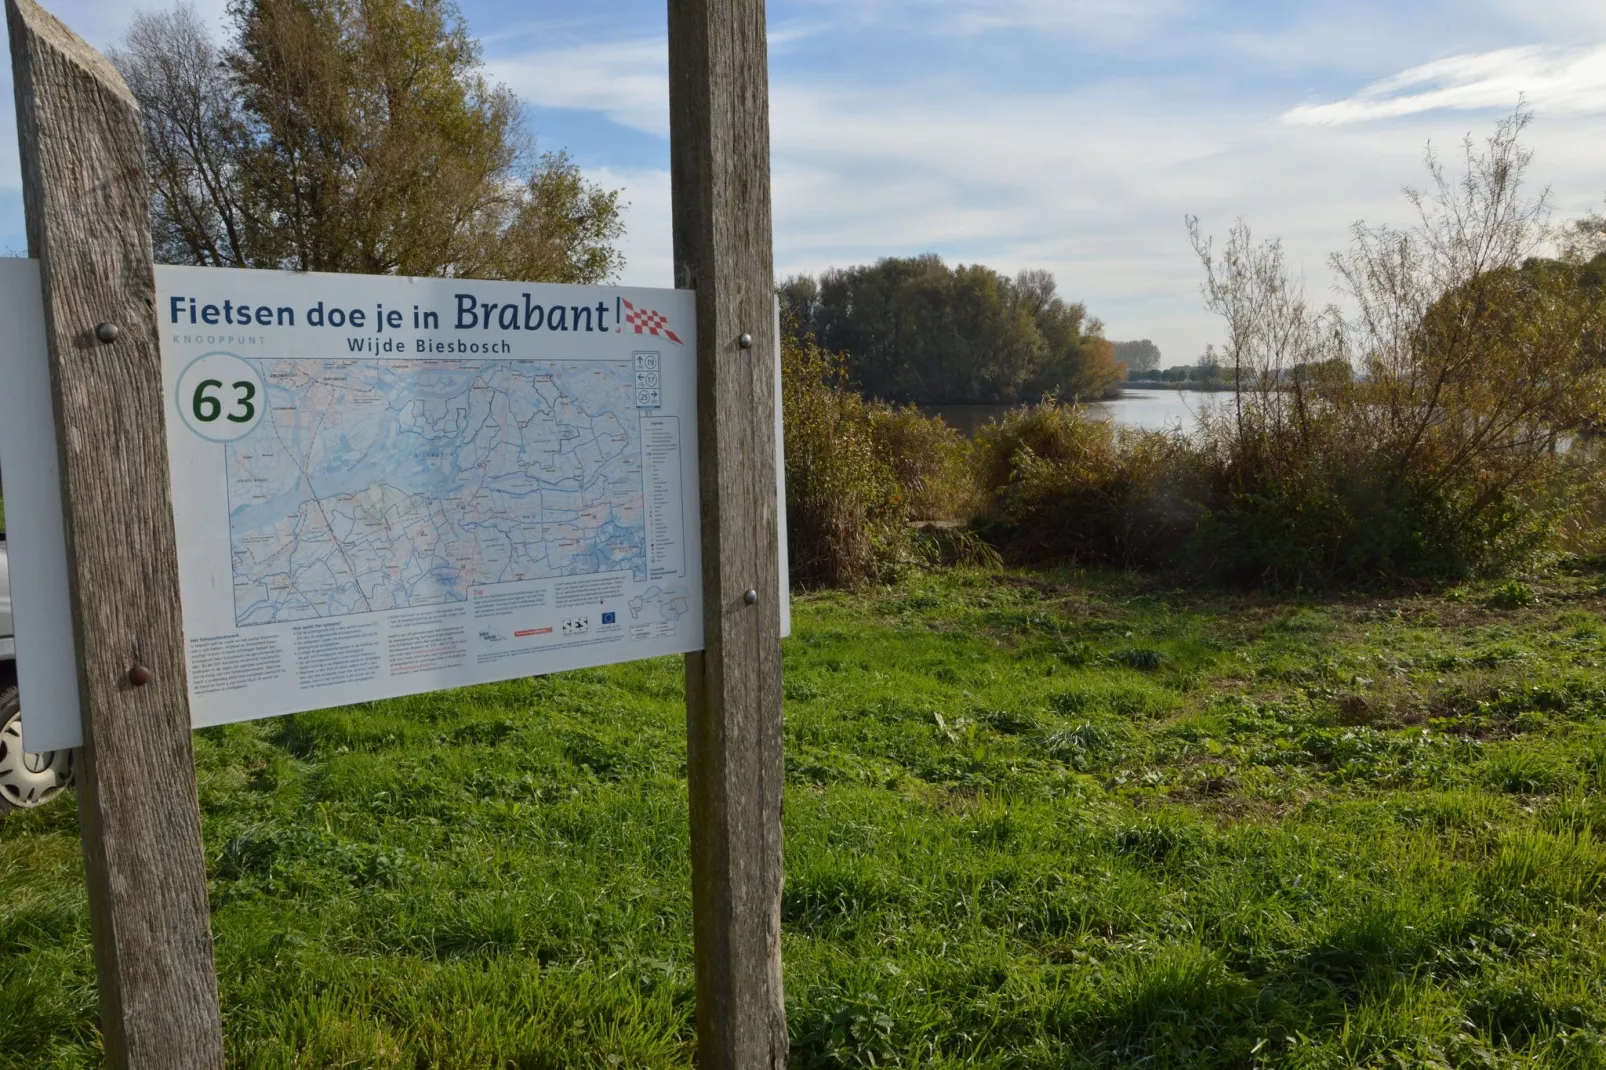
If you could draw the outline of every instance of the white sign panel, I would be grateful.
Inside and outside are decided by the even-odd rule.
[[[694,294],[679,291],[169,267],[157,274],[169,444],[193,722],[200,726],[700,649],[702,624],[695,400]]]
[[[0,473],[6,508],[6,530],[24,747],[31,753],[75,746],[82,742],[70,604],[59,469],[37,260],[0,257],[0,314],[6,330],[0,344]]]
[[[193,725],[202,726],[700,649],[702,624],[695,412],[694,294],[684,291],[158,267],[159,318]],[[0,257],[0,311],[10,328],[0,350],[0,464],[3,468],[25,747],[35,752],[81,744],[58,467],[36,262]],[[783,636],[790,632],[785,540],[784,469],[777,455]]]

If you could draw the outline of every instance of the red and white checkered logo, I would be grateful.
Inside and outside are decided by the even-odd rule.
[[[623,300],[623,306],[627,311],[623,322],[628,326],[633,327],[636,334],[647,334],[657,337],[665,337],[677,344],[682,344],[680,339],[668,328],[667,318],[656,310],[638,309],[627,300]]]

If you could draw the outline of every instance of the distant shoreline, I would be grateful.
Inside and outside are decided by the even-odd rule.
[[[1202,384],[1191,382],[1136,381],[1129,380],[1121,383],[1121,390],[1123,394],[1129,391],[1160,390],[1182,390],[1209,393],[1230,392],[1235,388],[1229,383]]]

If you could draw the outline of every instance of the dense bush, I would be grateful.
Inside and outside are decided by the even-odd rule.
[[[1190,529],[1194,507],[1184,496],[1192,463],[1185,440],[1175,435],[1126,429],[1089,415],[1084,407],[1050,400],[1016,409],[978,433],[977,450],[979,475],[989,491],[981,531],[1024,560],[1064,559],[1125,566],[1169,565],[1171,546]]]
[[[1206,303],[1226,321],[1225,372],[1235,391],[1188,436],[1125,433],[1087,419],[1075,408],[1052,405],[1017,411],[981,435],[991,496],[986,529],[1022,558],[1060,557],[1175,568],[1191,576],[1287,587],[1447,579],[1498,572],[1532,560],[1566,536],[1575,547],[1601,509],[1598,452],[1578,447],[1578,436],[1606,420],[1606,290],[1595,258],[1534,259],[1549,237],[1544,198],[1524,199],[1520,182],[1530,156],[1517,143],[1526,115],[1504,121],[1482,151],[1467,144],[1464,174],[1451,179],[1430,156],[1431,193],[1410,193],[1420,223],[1408,230],[1357,226],[1352,248],[1332,262],[1350,297],[1350,311],[1312,310],[1290,277],[1277,242],[1257,244],[1241,222],[1219,252],[1191,226],[1206,274]]]
[[[1582,480],[1560,527],[1559,545],[1567,553],[1606,562],[1606,442],[1596,433],[1574,442],[1573,449],[1579,454],[1579,463],[1591,467],[1596,478]]]
[[[801,583],[851,584],[872,575],[878,560],[894,555],[903,536],[903,497],[892,468],[876,450],[872,423],[873,407],[847,384],[840,359],[788,332],[782,351],[782,401],[784,417],[788,545],[792,580]]]
[[[968,516],[976,496],[970,444],[955,430],[911,407],[895,409],[866,401],[847,378],[840,358],[793,331],[786,331],[782,351],[788,537],[792,580],[806,584],[852,585],[918,556],[909,532],[910,520],[961,519]]]
[[[965,519],[973,512],[978,496],[974,451],[969,439],[938,417],[928,416],[912,405],[901,407],[877,407],[871,409],[871,431],[876,453],[890,466],[902,495],[902,508],[908,521]]]

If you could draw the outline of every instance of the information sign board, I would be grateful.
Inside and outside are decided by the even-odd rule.
[[[157,266],[158,313],[192,720],[196,727],[702,649],[694,294],[686,291]],[[50,665],[23,666],[25,745],[35,751],[79,744],[69,650]],[[21,372],[44,364],[23,340],[41,331],[15,333],[0,370],[16,390],[11,441],[53,443],[48,401],[22,396],[46,388]],[[0,279],[16,317],[37,308],[37,265],[17,261]],[[31,606],[18,605],[19,634],[34,620],[61,632],[67,605],[37,584]],[[59,501],[7,497],[11,515],[60,511]],[[5,459],[37,455],[11,446]]]
[[[172,481],[193,722],[204,725],[697,649],[702,645],[695,432],[694,295],[688,292],[168,267],[157,274]]]

